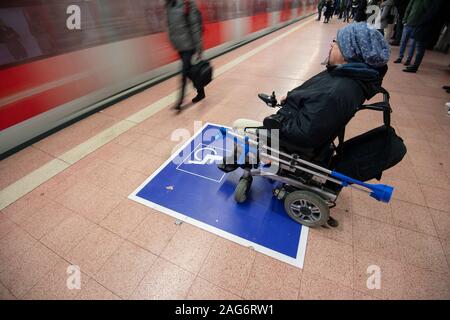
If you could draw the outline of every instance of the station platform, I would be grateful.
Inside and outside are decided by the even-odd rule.
[[[310,17],[236,49],[211,61],[216,77],[206,89],[206,99],[195,105],[186,105],[180,113],[172,108],[178,95],[179,78],[175,77],[154,86],[70,126],[1,161],[0,168],[0,299],[359,299],[450,299],[450,117],[445,106],[450,96],[440,87],[450,84],[449,55],[429,51],[418,74],[404,74],[402,66],[393,64],[399,49],[394,46],[384,86],[391,94],[392,124],[407,146],[408,154],[401,164],[385,173],[381,182],[395,186],[394,198],[390,204],[382,204],[351,190],[344,190],[332,214],[340,223],[338,228],[310,229],[303,268],[297,268],[235,243],[130,200],[128,196],[168,159],[179,143],[170,139],[173,131],[182,127],[192,134],[207,122],[230,126],[234,120],[241,118],[260,120],[274,112],[257,98],[257,93],[277,93],[278,98],[324,69],[322,63],[328,54],[331,42],[344,23],[336,19],[325,25]],[[360,112],[349,124],[346,136],[355,136],[381,124],[381,115]],[[81,271],[81,290],[67,290],[68,268],[71,264],[79,266]],[[373,265],[381,269],[381,289],[369,289],[367,283]],[[191,91],[184,101],[190,101],[195,95]]]

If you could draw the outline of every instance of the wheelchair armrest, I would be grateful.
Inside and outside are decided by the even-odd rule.
[[[375,103],[368,105],[362,105],[362,106],[358,108],[358,111],[362,110],[366,110],[383,111],[391,111],[391,108],[389,103],[383,102],[377,102],[379,103]]]
[[[386,127],[390,127],[391,123],[391,114],[393,110],[392,109],[388,101],[374,103],[370,105],[362,105],[361,107],[357,109],[357,112],[363,110],[372,110],[379,111],[383,112],[383,117],[384,123]]]

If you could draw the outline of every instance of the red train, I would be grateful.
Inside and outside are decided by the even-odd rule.
[[[178,69],[177,56],[169,43],[166,31],[164,0],[94,0],[90,1],[72,0],[3,0],[0,7],[0,155],[4,155],[9,151],[44,133],[102,105],[105,100],[139,84],[152,81],[157,77],[175,73]],[[211,57],[224,51],[235,45],[252,39],[312,13],[316,10],[318,0],[197,0],[204,22],[204,44],[206,57]],[[72,22],[79,21],[78,26]]]

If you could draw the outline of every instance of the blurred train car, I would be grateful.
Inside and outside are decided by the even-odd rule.
[[[47,132],[83,115],[99,108],[131,92],[174,74],[179,70],[178,56],[171,46],[167,36],[164,0],[1,0],[0,8],[0,158],[43,135]],[[275,30],[315,12],[318,0],[196,0],[203,16],[205,58],[211,58],[244,43]]]

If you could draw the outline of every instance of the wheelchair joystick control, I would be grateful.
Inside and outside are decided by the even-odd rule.
[[[262,93],[258,94],[258,97],[268,106],[272,108],[275,108],[279,106],[278,103],[275,93],[274,91],[271,96]]]

